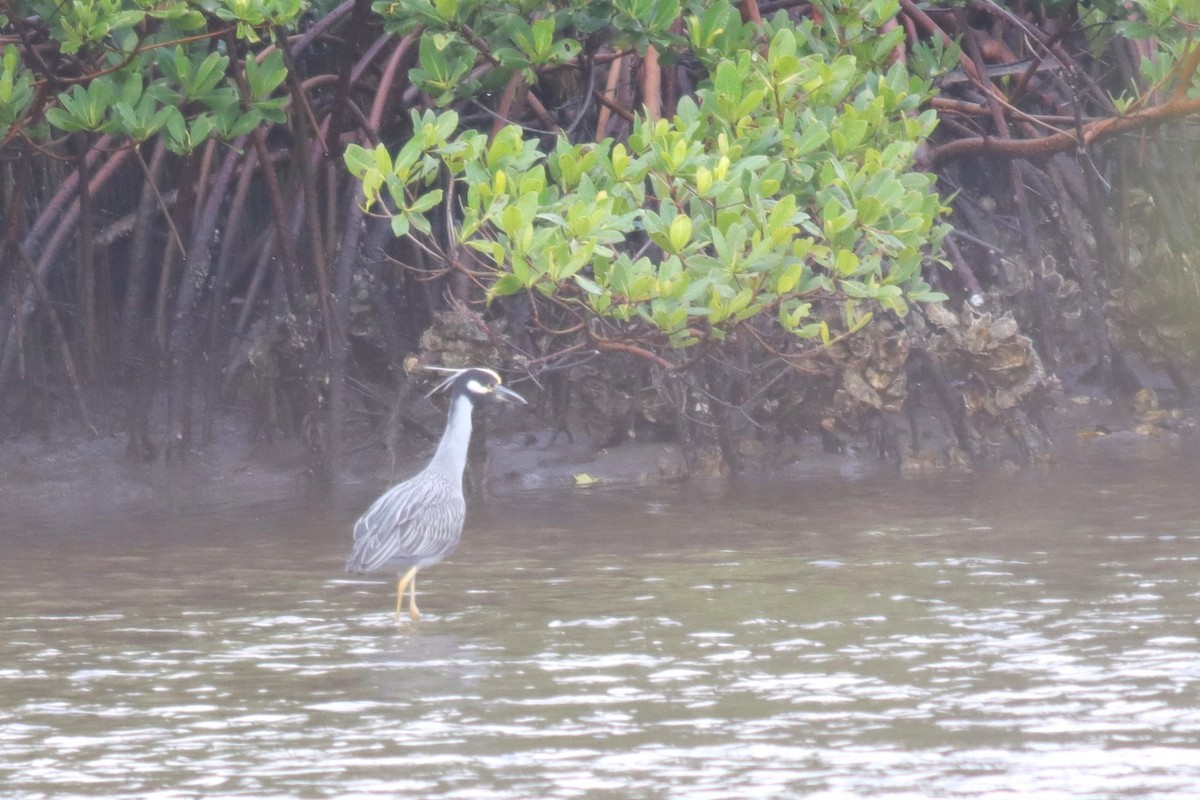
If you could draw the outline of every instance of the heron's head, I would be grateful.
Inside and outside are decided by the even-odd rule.
[[[474,402],[493,400],[524,404],[527,402],[522,396],[502,385],[502,380],[499,374],[493,370],[485,368],[471,368],[457,369],[431,368],[448,373],[448,377],[433,390],[430,395],[444,389],[450,392],[453,397],[464,395],[469,397]]]

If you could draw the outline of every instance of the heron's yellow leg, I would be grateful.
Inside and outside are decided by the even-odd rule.
[[[405,591],[411,582],[413,584],[417,568],[413,567],[398,580],[396,618],[398,622],[401,615],[402,603]]]
[[[409,611],[411,618],[415,621],[419,620],[420,616],[420,613],[417,607],[415,597],[415,575],[416,569],[414,566],[412,578],[410,584],[410,596]]]

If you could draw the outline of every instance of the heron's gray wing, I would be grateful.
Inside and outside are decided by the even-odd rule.
[[[354,548],[347,565],[348,571],[369,572],[379,570],[393,560],[418,561],[439,559],[452,551],[460,538],[465,511],[465,504],[460,490],[438,474],[426,472],[394,487],[379,498],[357,522],[354,531]]]

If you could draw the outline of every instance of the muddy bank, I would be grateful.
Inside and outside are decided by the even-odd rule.
[[[148,508],[187,510],[236,506],[292,496],[346,491],[367,497],[418,470],[434,447],[430,441],[402,441],[391,456],[382,444],[363,448],[351,458],[334,483],[318,479],[311,468],[311,454],[295,439],[266,443],[247,443],[243,426],[226,419],[205,449],[192,451],[186,461],[167,465],[132,463],[124,458],[126,439],[122,433],[88,439],[67,430],[45,439],[28,436],[12,438],[0,447],[0,509],[7,520],[36,519],[52,507],[57,513],[78,514],[83,526],[89,514]],[[746,469],[734,476],[721,472],[719,453],[692,455],[692,465],[674,442],[634,441],[604,448],[580,431],[570,440],[541,426],[535,417],[508,412],[488,417],[489,456],[483,493],[502,494],[525,491],[586,491],[588,486],[643,485],[686,480],[745,480],[798,481],[841,477],[851,482],[882,474],[932,475],[970,470],[1007,470],[1020,468],[1014,457],[975,467],[947,455],[952,434],[932,419],[922,427],[922,448],[915,452],[910,448],[900,463],[883,460],[865,443],[831,454],[816,435],[790,440],[751,441],[742,446]],[[1166,410],[1084,397],[1061,401],[1045,418],[1055,443],[1054,457],[1029,469],[1068,469],[1080,460],[1103,458],[1141,448],[1190,448],[1200,443],[1200,417],[1195,410]]]

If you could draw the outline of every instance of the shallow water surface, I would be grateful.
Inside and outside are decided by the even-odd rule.
[[[961,478],[817,480],[798,485],[746,481],[706,488],[568,490],[494,498],[473,506],[459,553],[420,575],[422,621],[394,623],[394,581],[343,575],[351,522],[376,489],[232,505],[145,502],[104,518],[49,511],[0,519],[0,773],[6,798],[151,797],[749,798],[754,797],[1193,797],[1200,780],[1200,649],[1196,635],[1200,540],[1195,454],[1168,447],[1111,451],[1056,468]]]

